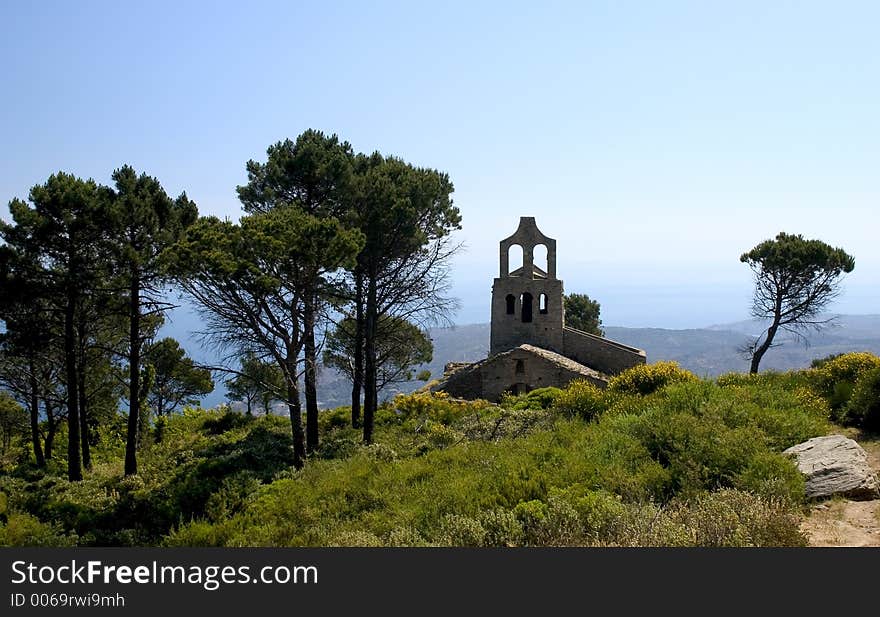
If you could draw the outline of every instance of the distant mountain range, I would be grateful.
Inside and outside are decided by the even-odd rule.
[[[748,361],[738,350],[765,329],[758,321],[743,321],[697,329],[674,330],[654,328],[605,327],[605,337],[646,350],[648,362],[671,360],[699,375],[710,377],[733,371],[748,371]],[[778,346],[771,349],[762,360],[761,369],[783,370],[807,368],[813,359],[850,351],[868,351],[880,355],[880,315],[839,315],[833,325],[818,333],[809,334],[807,345],[784,332],[777,336]],[[419,368],[430,370],[433,379],[441,376],[446,363],[476,361],[488,354],[490,326],[486,323],[431,330],[430,334],[434,344],[433,362]],[[334,371],[325,368],[319,377],[319,396],[323,408],[350,404],[350,383]],[[395,391],[408,392],[420,387],[422,382],[399,383]]]

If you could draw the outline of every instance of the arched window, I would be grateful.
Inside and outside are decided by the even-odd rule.
[[[512,244],[508,250],[508,274],[509,274],[523,266],[523,247],[517,244]]]
[[[546,315],[548,312],[547,294],[541,293],[539,300],[539,310],[540,314]]]
[[[506,314],[511,315],[515,314],[515,296],[509,293],[506,297]]]
[[[542,244],[537,244],[533,249],[533,264],[542,270],[546,273],[549,272],[548,249],[546,245]]]
[[[526,292],[521,295],[522,311],[522,323],[528,323],[532,322],[533,318],[533,298],[531,294]]]
[[[518,374],[523,374],[525,371],[524,365],[524,361],[522,360],[518,360],[516,361],[515,372]]]

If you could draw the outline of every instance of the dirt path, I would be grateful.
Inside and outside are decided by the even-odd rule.
[[[810,545],[820,547],[880,547],[880,500],[864,501],[853,501],[842,499],[833,499],[813,506],[802,525],[802,529],[809,539]],[[880,438],[873,436],[869,438],[858,433],[846,431],[847,436],[857,441],[867,451],[869,464],[876,472],[880,473]]]

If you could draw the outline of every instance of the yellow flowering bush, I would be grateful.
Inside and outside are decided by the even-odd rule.
[[[399,394],[393,399],[392,406],[403,420],[417,417],[429,419],[442,424],[449,425],[467,415],[477,413],[491,407],[490,403],[484,400],[467,401],[458,399],[451,399],[446,392],[417,392],[410,394]]]
[[[837,355],[813,364],[817,367],[812,369],[813,381],[818,392],[829,402],[835,420],[842,420],[843,409],[849,401],[855,387],[861,376],[872,370],[880,368],[880,357],[867,352],[854,352]]]
[[[607,403],[600,388],[585,380],[577,380],[570,383],[568,387],[557,395],[554,406],[558,410],[570,416],[579,416],[588,421],[597,416],[607,408]]]
[[[698,377],[689,371],[681,368],[676,362],[666,361],[662,361],[651,364],[639,365],[629,369],[612,378],[608,383],[608,392],[646,395],[654,392],[672,383],[698,381]]]
[[[818,367],[814,369],[818,384],[826,391],[833,390],[834,385],[843,381],[855,383],[862,374],[873,369],[880,368],[880,357],[868,352],[853,352],[840,355],[819,363]]]

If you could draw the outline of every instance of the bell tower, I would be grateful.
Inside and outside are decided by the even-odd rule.
[[[514,234],[500,242],[500,276],[494,279],[492,291],[490,355],[506,351],[522,344],[529,344],[563,354],[563,329],[564,325],[563,284],[556,276],[556,241],[544,235],[536,225],[534,217],[521,217],[518,228]],[[510,251],[515,245],[522,249],[522,266],[510,271]],[[542,245],[546,248],[546,264],[535,264],[535,248]]]

